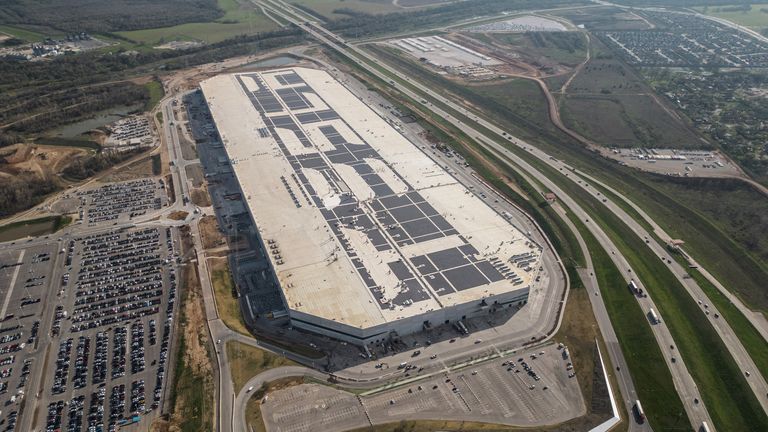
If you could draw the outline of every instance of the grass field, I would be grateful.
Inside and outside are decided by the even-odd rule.
[[[613,57],[603,45],[593,37],[592,58],[572,81],[565,95],[560,95],[559,102],[563,123],[570,129],[603,146],[613,147],[700,148],[706,146],[689,125],[673,117],[651,95],[653,91],[636,72]]]
[[[561,99],[561,114],[563,122],[568,128],[576,131],[600,145],[608,147],[696,148],[707,147],[698,137],[685,126],[665,112],[651,96],[643,95],[608,94],[606,95],[567,95]]]
[[[209,259],[209,270],[211,274],[211,281],[214,291],[217,309],[219,316],[227,327],[235,331],[248,336],[252,336],[245,325],[242,316],[238,299],[235,298],[233,294],[234,285],[226,259]]]
[[[144,107],[144,111],[149,111],[153,109],[159,102],[164,96],[164,91],[161,83],[155,80],[153,80],[143,85],[148,90],[149,94],[149,99],[146,103]]]
[[[24,40],[28,42],[39,42],[43,41],[47,37],[56,36],[60,35],[60,32],[53,32],[49,34],[48,33],[44,34],[39,32],[27,29],[20,27],[5,25],[0,25],[0,32],[16,38]]]
[[[574,66],[584,61],[586,54],[586,43],[585,36],[580,32],[531,32],[527,33],[487,33],[486,38],[511,47],[525,56],[535,60],[543,57],[570,66]]]
[[[768,28],[768,3],[746,5],[751,9],[748,11],[727,11],[728,6],[695,7],[693,8],[699,12],[712,16],[725,19],[757,31]]]
[[[672,334],[677,344],[676,350],[683,358],[689,371],[698,385],[712,418],[719,430],[747,430],[758,425],[758,429],[768,427],[768,419],[748,386],[744,377],[725,346],[699,307],[665,266],[626,225],[586,193],[568,182],[561,181],[567,192],[587,206],[595,222],[601,225],[636,272],[636,276],[643,282],[658,308],[659,313]]]
[[[649,326],[644,312],[627,289],[625,280],[608,255],[582,223],[574,217],[572,221],[578,228],[589,249],[602,297],[621,345],[622,351],[629,367],[634,384],[654,430],[665,430],[684,429],[689,425],[689,421],[672,383],[672,378]]]
[[[171,430],[179,430],[183,432],[195,432],[212,430],[214,406],[214,391],[212,363],[210,348],[210,342],[207,337],[200,285],[195,267],[187,267],[182,273],[180,316],[177,341],[175,345],[176,352],[169,358],[174,358],[175,364],[169,400]],[[191,242],[187,241],[185,248],[191,247]]]
[[[487,98],[495,101],[531,121],[544,125],[550,132],[554,132],[556,128],[549,120],[549,114],[546,103],[531,103],[532,100],[543,100],[544,96],[538,84],[532,80],[522,78],[518,78],[499,84],[490,84],[474,86],[472,89],[477,93]]]
[[[364,13],[372,14],[404,11],[404,9],[393,5],[391,0],[288,0],[289,3],[298,5],[313,10],[318,14],[329,19],[336,19],[349,17],[347,15],[334,13],[334,10],[341,9],[348,9]]]
[[[647,88],[642,79],[630,68],[614,58],[604,50],[594,48],[595,41],[593,36],[593,47],[592,58],[572,81],[568,89],[568,94],[636,94],[640,92],[646,92]]]
[[[225,11],[225,16],[213,22],[201,23],[190,23],[169,27],[120,32],[116,34],[140,43],[155,45],[171,41],[199,41],[207,43],[215,43],[236,36],[244,34],[252,34],[276,29],[277,25],[263,14],[251,4],[244,1],[240,3],[236,0],[218,0],[220,8]]]
[[[6,225],[0,226],[0,242],[10,241],[24,238],[28,236],[35,237],[53,233],[63,228],[72,222],[72,218],[68,216],[49,216],[39,218],[11,223]]]
[[[266,370],[282,366],[298,365],[296,363],[283,357],[255,347],[235,341],[230,341],[226,343],[226,350],[233,382],[236,394],[238,393],[248,381],[255,376]]]
[[[760,372],[766,380],[768,378],[768,347],[761,335],[747,319],[734,305],[734,304],[713,285],[696,269],[689,269],[688,273],[699,285],[713,304],[720,312],[723,318],[727,321],[739,338]],[[680,264],[686,266],[687,263],[679,253],[676,258]]]

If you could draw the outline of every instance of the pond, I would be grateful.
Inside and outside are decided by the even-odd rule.
[[[77,122],[58,127],[47,132],[47,136],[52,136],[64,138],[76,138],[92,130],[112,123],[124,117],[129,113],[143,108],[141,104],[129,106],[120,106],[101,111],[95,113],[93,117]]]
[[[296,58],[288,56],[279,56],[277,57],[273,57],[243,65],[241,69],[253,68],[276,67],[285,66],[295,64],[299,61]]]

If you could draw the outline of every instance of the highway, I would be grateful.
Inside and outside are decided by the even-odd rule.
[[[556,184],[535,168],[518,156],[471,126],[465,124],[453,115],[423,99],[422,93],[449,107],[456,112],[471,117],[475,123],[501,136],[508,136],[506,132],[482,118],[471,114],[465,109],[429,88],[414,81],[359,49],[344,44],[340,38],[316,25],[306,27],[302,22],[283,12],[281,8],[272,6],[272,12],[301,27],[325,44],[356,62],[359,66],[393,86],[404,94],[423,105],[450,123],[457,125],[469,136],[475,138],[477,142],[503,161],[511,161],[543,184],[552,191],[581,219],[586,221],[590,219],[589,214],[570,197]],[[665,360],[672,374],[673,380],[692,425],[695,430],[705,421],[712,426],[711,419],[705,407],[698,389],[682,359],[673,363],[670,356],[666,356]],[[587,227],[607,251],[614,251],[611,257],[618,268],[628,270],[624,277],[628,283],[631,278],[632,270],[625,258],[614,252],[618,250],[605,232],[593,223],[586,223]],[[652,325],[653,332],[660,347],[667,347],[676,345],[666,325]],[[394,81],[387,75],[367,63],[372,62],[396,77],[407,82],[422,94],[416,93],[401,83]],[[537,155],[542,159],[543,152],[536,152],[532,146],[518,139],[510,138],[511,142]],[[643,310],[656,309],[651,297],[638,299]],[[544,156],[542,160],[551,162],[549,156]],[[282,3],[274,1],[272,5]]]

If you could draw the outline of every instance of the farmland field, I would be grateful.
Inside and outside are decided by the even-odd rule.
[[[207,43],[215,43],[235,36],[273,30],[277,28],[277,24],[270,20],[259,10],[244,2],[240,3],[236,0],[218,0],[218,6],[226,12],[223,17],[213,22],[189,23],[168,27],[121,32],[117,34],[137,42],[154,45],[170,41],[199,41]]]
[[[608,147],[635,147],[639,146],[663,148],[700,148],[706,145],[682,118],[674,117],[660,101],[653,96],[653,91],[635,71],[608,53],[605,46],[593,38],[592,58],[571,82],[565,94],[559,96],[561,116],[565,125],[600,145]]]
[[[51,34],[47,33],[44,34],[40,32],[29,29],[24,28],[15,26],[4,25],[0,25],[0,33],[23,40],[29,42],[41,42],[47,37],[56,35],[60,35],[60,32],[56,32]]]
[[[586,38],[581,32],[530,32],[528,33],[497,33],[473,34],[472,37],[483,41],[509,47],[520,54],[523,58],[530,62],[541,61],[547,59],[568,66],[574,66],[584,61],[586,54]]]
[[[333,12],[339,9],[349,9],[355,11],[369,14],[386,13],[402,11],[404,9],[392,4],[392,0],[289,0],[289,3],[313,10],[318,14],[329,19],[347,18],[347,15]]]
[[[665,112],[650,95],[602,95],[572,96],[568,95],[562,100],[561,115],[566,126],[588,137],[596,143],[606,147],[647,147],[670,148],[700,148],[706,145],[683,125]]]
[[[728,20],[756,31],[768,28],[768,3],[745,5],[731,6],[701,7],[693,8],[704,14]],[[738,8],[744,8],[744,10],[735,10]],[[749,10],[745,9],[749,6]]]

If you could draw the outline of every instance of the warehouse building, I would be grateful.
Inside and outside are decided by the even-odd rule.
[[[304,68],[288,68],[265,72],[219,75],[200,84],[263,245],[268,254],[293,326],[361,345],[417,332],[423,329],[488,313],[492,309],[524,304],[539,269],[541,249],[395,129],[326,71]]]

